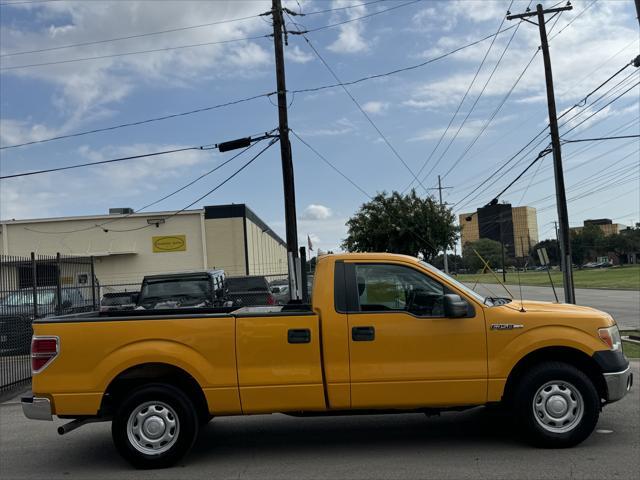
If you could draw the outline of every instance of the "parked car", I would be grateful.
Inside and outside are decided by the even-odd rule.
[[[188,272],[146,276],[144,277],[136,308],[145,309],[158,309],[191,308],[197,307],[204,308],[209,308],[223,305],[225,275],[224,270],[209,270],[211,271]]]
[[[274,298],[274,303],[278,305],[284,305],[288,303],[290,299],[289,290],[288,280],[277,280],[270,283],[270,291]]]
[[[137,305],[139,294],[139,292],[110,292],[104,294],[101,300],[100,307],[100,311],[112,311],[133,310]]]
[[[511,413],[517,432],[536,445],[550,449],[577,446],[592,433],[605,406],[624,397],[634,381],[615,320],[605,312],[577,305],[501,298],[487,298],[419,259],[394,254],[344,254],[323,256],[317,261],[313,305],[244,307],[229,313],[202,314],[197,310],[163,316],[157,312],[133,311],[125,315],[87,313],[71,317],[38,319],[34,323],[32,392],[21,400],[27,418],[52,421],[53,415],[74,420],[57,428],[64,434],[90,421],[111,421],[111,435],[118,453],[138,468],[162,468],[178,463],[198,438],[199,429],[213,416],[287,413],[295,416],[344,415],[349,412],[422,412],[430,414],[498,404]],[[262,283],[258,276],[239,282],[244,289]]]
[[[275,298],[271,291],[266,277],[262,276],[244,276],[242,277],[227,277],[225,281],[225,303],[234,306],[275,305]]]
[[[32,332],[32,321],[37,318],[85,312],[92,310],[90,301],[85,300],[80,289],[76,288],[62,287],[60,293],[62,304],[58,304],[57,288],[49,287],[44,288],[40,287],[36,290],[37,308],[34,308],[34,294],[33,289],[21,289],[9,293],[0,300],[0,351],[15,352],[22,354],[29,352]]]

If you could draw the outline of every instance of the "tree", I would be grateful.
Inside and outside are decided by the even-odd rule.
[[[492,269],[501,268],[502,257],[501,252],[502,248],[500,242],[489,239],[480,239],[476,241],[467,243],[463,246],[463,260],[469,270],[476,271],[483,269],[485,265],[475,252],[477,252],[489,265]]]
[[[571,231],[571,246],[572,260],[576,265],[581,266],[589,259],[594,259],[598,254],[606,251],[605,244],[605,236],[601,228],[596,225],[585,225],[580,231]]]
[[[457,240],[458,228],[454,223],[455,218],[450,209],[440,206],[432,197],[420,198],[413,189],[409,194],[405,195],[395,192],[388,194],[384,192],[378,194],[370,201],[362,205],[358,212],[347,221],[348,235],[341,246],[346,250],[363,252],[372,251],[408,254],[414,256],[422,256],[429,262],[446,246],[451,249]]]

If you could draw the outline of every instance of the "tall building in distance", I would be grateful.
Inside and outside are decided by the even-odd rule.
[[[479,208],[476,212],[459,214],[459,223],[461,227],[461,242],[463,246],[467,243],[473,242],[481,238],[485,238],[504,243],[505,249],[510,257],[520,258],[527,257],[531,248],[539,242],[536,209],[529,206],[513,207],[509,204],[498,203]]]
[[[628,227],[617,223],[613,223],[611,219],[591,219],[587,220],[584,220],[582,227],[573,227],[569,229],[573,232],[580,233],[585,226],[594,225],[599,227],[605,236],[617,234],[622,230]]]

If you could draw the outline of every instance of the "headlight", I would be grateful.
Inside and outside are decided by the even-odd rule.
[[[605,328],[600,328],[598,331],[600,339],[613,351],[618,351],[622,349],[622,344],[620,334],[617,325]]]

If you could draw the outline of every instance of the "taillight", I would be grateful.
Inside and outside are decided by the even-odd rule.
[[[270,305],[275,305],[275,299],[273,295],[269,294],[268,293],[267,300],[267,304]]]
[[[59,352],[59,338],[54,336],[33,336],[31,346],[31,362],[32,374],[35,374],[41,371],[56,358]]]

